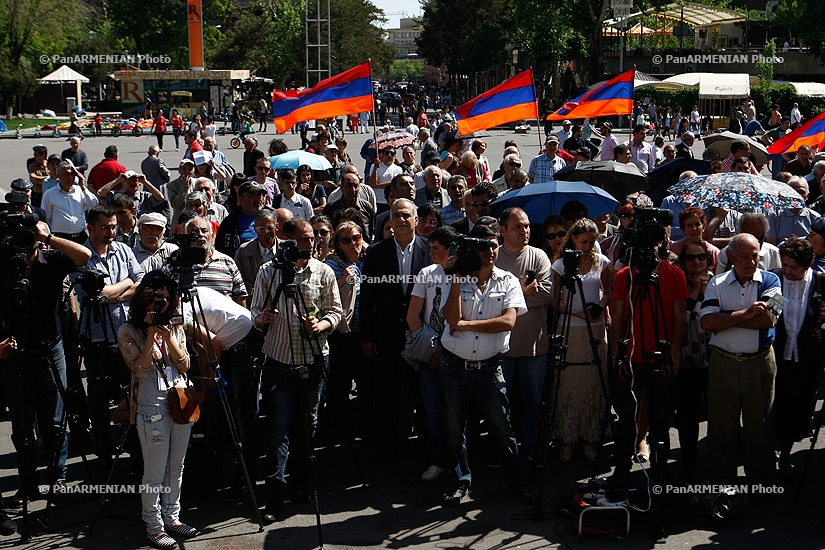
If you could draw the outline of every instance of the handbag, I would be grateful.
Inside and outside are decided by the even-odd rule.
[[[173,420],[177,424],[188,424],[196,422],[200,416],[200,405],[202,400],[202,396],[191,383],[186,374],[183,374],[186,386],[184,387],[172,387],[164,370],[159,364],[158,359],[153,359],[156,367],[162,375],[167,387],[167,399]]]

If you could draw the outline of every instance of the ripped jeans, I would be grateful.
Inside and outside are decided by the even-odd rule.
[[[180,505],[180,493],[184,458],[187,450],[192,424],[176,424],[167,412],[158,422],[151,422],[151,415],[137,413],[136,426],[143,454],[144,470],[140,491],[142,510],[142,518],[146,524],[147,532],[153,536],[165,530],[164,525],[175,525],[179,523]]]

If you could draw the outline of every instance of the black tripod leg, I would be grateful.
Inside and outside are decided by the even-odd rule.
[[[815,430],[811,438],[811,444],[808,452],[806,456],[805,463],[800,474],[800,479],[792,506],[792,508],[797,508],[800,498],[802,490],[805,485],[808,470],[810,466],[813,456],[813,452],[818,439],[819,433],[822,427],[823,420],[825,420],[825,403],[818,413],[818,419]],[[825,517],[825,515],[820,523],[819,529],[821,530],[825,521]]]
[[[131,427],[131,421],[126,424],[116,449],[116,453],[106,479],[106,486],[110,486],[114,471],[118,460],[123,451],[129,431]],[[93,536],[93,530],[101,511],[103,505],[108,495],[104,492],[100,498],[93,517],[87,529],[87,536]]]
[[[299,397],[299,403],[301,423],[301,428],[303,435],[306,455],[309,463],[309,478],[312,492],[319,545],[319,549],[323,550],[324,546],[323,533],[320,511],[319,500],[315,472],[316,458],[312,435],[311,419],[312,413],[309,402],[309,384],[308,386],[309,372],[307,376],[302,376],[298,379],[296,384]]]

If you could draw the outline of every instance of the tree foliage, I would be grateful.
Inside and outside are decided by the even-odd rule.
[[[383,11],[368,0],[332,0],[330,17],[333,23],[331,30],[331,73],[336,74],[372,59],[373,73],[386,73],[395,55],[395,48],[384,40],[384,31],[380,26],[385,20]]]
[[[778,6],[774,9],[772,19],[785,26],[803,43],[809,47],[812,54],[818,58],[821,62],[825,63],[825,27],[815,22],[825,20],[825,4],[819,0],[780,0]]]
[[[390,78],[396,81],[407,80],[414,81],[423,77],[425,73],[425,67],[423,62],[404,59],[396,59],[390,64],[389,73]],[[375,71],[374,74],[380,74]]]

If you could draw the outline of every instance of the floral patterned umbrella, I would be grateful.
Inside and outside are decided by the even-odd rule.
[[[379,149],[390,147],[396,148],[411,144],[415,141],[417,137],[409,133],[402,129],[403,130],[394,130],[381,134],[377,138]],[[370,146],[374,148],[374,144]]]
[[[790,208],[802,208],[805,204],[804,199],[787,184],[760,176],[741,172],[726,172],[686,178],[675,185],[668,190],[683,204],[711,206],[742,212],[760,212],[779,211]]]

